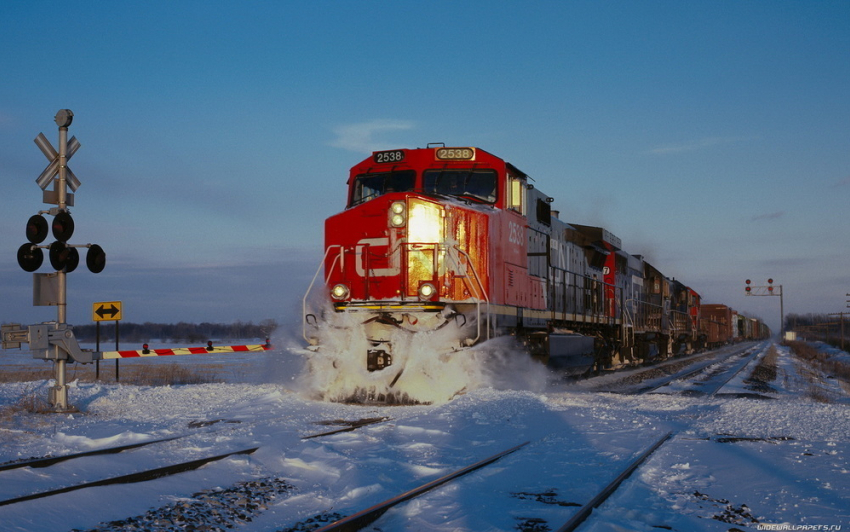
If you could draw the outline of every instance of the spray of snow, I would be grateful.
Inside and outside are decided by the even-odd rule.
[[[450,325],[438,330],[412,333],[399,329],[390,333],[393,361],[392,365],[382,370],[369,372],[366,367],[366,354],[371,345],[361,324],[363,316],[351,315],[335,315],[335,322],[324,325],[319,331],[320,347],[317,351],[301,350],[308,360],[303,373],[298,378],[302,392],[315,399],[346,402],[393,402],[434,404],[443,403],[462,393],[481,388],[540,390],[545,389],[548,373],[544,366],[534,361],[509,338],[504,337],[480,343],[472,348],[459,348],[461,332],[457,327]]]

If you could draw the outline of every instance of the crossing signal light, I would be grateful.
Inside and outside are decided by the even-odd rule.
[[[58,241],[54,241],[49,247],[48,255],[51,266],[58,271],[62,271],[68,263],[71,254],[70,250],[75,248],[69,248],[65,243]]]
[[[26,230],[26,234],[28,241],[34,244],[39,244],[45,240],[48,234],[48,224],[45,218],[40,215],[32,215],[27,223]]]
[[[30,243],[22,244],[17,253],[17,259],[19,264],[24,271],[30,272],[34,272],[42,265],[44,258],[43,250]]]
[[[67,242],[73,234],[74,230],[74,223],[71,214],[66,211],[60,211],[54,218],[52,226],[53,234],[57,241],[62,242]]]
[[[65,269],[66,273],[72,272],[76,269],[79,264],[79,253],[77,249],[72,247],[68,247],[68,254],[65,263]]]
[[[86,258],[86,263],[89,270],[93,273],[101,273],[105,267],[106,259],[106,255],[101,246],[94,244],[88,250]]]
[[[64,270],[67,273],[73,272],[79,264],[79,253],[77,249],[66,245],[65,243],[56,241],[49,246],[49,259],[52,267],[58,271]]]

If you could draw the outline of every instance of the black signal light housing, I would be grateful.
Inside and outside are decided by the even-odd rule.
[[[52,231],[54,236],[58,242],[67,242],[73,234],[74,230],[74,222],[69,212],[65,211],[60,211],[54,218],[52,226]]]
[[[42,264],[44,260],[44,254],[41,248],[39,248],[30,243],[26,243],[19,248],[17,254],[17,260],[22,269],[27,272],[35,272]]]
[[[48,224],[46,219],[41,215],[36,214],[30,217],[27,223],[26,230],[27,240],[33,244],[39,244],[45,240],[48,234]]]
[[[93,273],[99,273],[104,270],[106,262],[106,255],[101,246],[94,244],[89,247],[86,258],[86,263],[89,270]]]

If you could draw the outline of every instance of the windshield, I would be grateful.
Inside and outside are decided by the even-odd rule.
[[[403,171],[363,174],[356,177],[351,200],[351,206],[357,205],[389,192],[402,192],[414,190],[415,182],[415,172],[412,170],[403,170]]]
[[[494,203],[496,199],[497,178],[495,170],[429,170],[424,173],[424,188],[426,193],[433,193],[461,197],[487,203]]]

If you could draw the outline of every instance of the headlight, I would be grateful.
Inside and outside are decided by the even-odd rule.
[[[431,283],[422,283],[419,288],[419,295],[420,299],[425,300],[429,300],[435,295],[437,291],[435,286]]]
[[[331,293],[332,297],[337,300],[343,300],[348,297],[350,292],[348,287],[342,284],[337,284],[332,288]]]
[[[396,201],[391,204],[390,211],[390,223],[392,227],[403,227],[406,223],[407,219],[406,212],[407,209],[405,203],[400,201]]]

